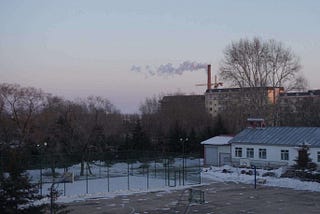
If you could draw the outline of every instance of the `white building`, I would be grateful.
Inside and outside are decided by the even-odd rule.
[[[229,142],[232,138],[233,137],[225,136],[216,136],[202,142],[200,143],[204,145],[204,165],[209,165],[220,166],[226,164],[230,164],[231,158],[231,153],[230,155],[231,147]]]
[[[298,148],[304,144],[309,146],[310,157],[314,163],[320,165],[320,127],[260,127],[256,128],[247,128],[238,134],[228,142],[231,143],[231,157],[232,164],[239,165],[251,165],[253,164],[259,166],[292,165],[296,163],[295,160],[298,156]]]

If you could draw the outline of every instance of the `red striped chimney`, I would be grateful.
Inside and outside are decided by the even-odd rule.
[[[210,90],[212,85],[211,80],[211,64],[208,64],[207,69],[207,90]]]

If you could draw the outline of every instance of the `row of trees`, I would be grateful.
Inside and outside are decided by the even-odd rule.
[[[181,94],[172,94],[169,96],[147,98],[144,103],[140,107],[142,125],[152,141],[151,144],[153,145],[161,150],[168,150],[170,151],[181,152],[182,148],[180,139],[188,138],[188,143],[185,149],[186,153],[201,151],[200,141],[219,134],[226,134],[226,132],[222,125],[220,118],[212,118],[205,109],[204,98],[203,96],[185,96]]]
[[[30,87],[21,87],[19,84],[0,84],[0,138],[1,154],[5,155],[6,151],[13,147],[18,147],[23,150],[26,157],[39,154],[41,152],[45,152],[49,155],[56,154],[78,154],[83,163],[85,155],[89,149],[101,150],[105,150],[108,145],[105,138],[118,134],[117,130],[121,121],[119,111],[107,100],[100,97],[89,97],[85,100],[69,101],[59,97],[52,96],[46,93],[41,90]]]
[[[147,98],[140,108],[141,115],[122,115],[110,101],[101,97],[95,97],[91,96],[86,99],[80,99],[72,101],[48,94],[39,89],[12,84],[2,83],[0,87],[0,137],[1,155],[12,147],[18,147],[22,149],[26,157],[43,153],[48,156],[57,155],[72,155],[76,154],[83,164],[88,156],[93,153],[133,150],[151,150],[165,152],[181,152],[181,147],[178,143],[181,137],[190,137],[188,152],[200,152],[199,141],[213,135],[215,126],[213,121],[207,114],[204,108],[197,110],[192,106],[177,103],[169,105],[166,112],[160,110],[162,97]]]

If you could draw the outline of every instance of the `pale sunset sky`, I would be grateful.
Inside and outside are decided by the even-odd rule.
[[[223,56],[223,50],[232,42],[244,38],[258,37],[264,40],[275,39],[291,49],[301,60],[302,72],[309,82],[310,89],[320,89],[320,1],[314,0],[195,0],[113,0],[0,0],[0,83],[17,83],[23,86],[29,86],[40,88],[49,93],[71,99],[78,97],[83,98],[92,95],[105,97],[124,113],[133,113],[138,111],[138,105],[148,97],[162,93],[204,94],[206,87],[198,87],[194,84],[206,83],[206,73],[204,69],[171,76],[150,76],[145,73],[132,71],[132,66],[136,66],[156,68],[163,64],[172,63],[175,67],[185,61],[212,64],[213,75],[217,73],[218,66]]]

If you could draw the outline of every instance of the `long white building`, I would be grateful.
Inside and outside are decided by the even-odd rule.
[[[231,161],[234,165],[245,163],[262,166],[287,165],[294,165],[297,158],[299,148],[303,145],[307,145],[309,148],[310,157],[314,163],[320,165],[320,127],[249,127],[242,131],[229,141],[231,145]]]

